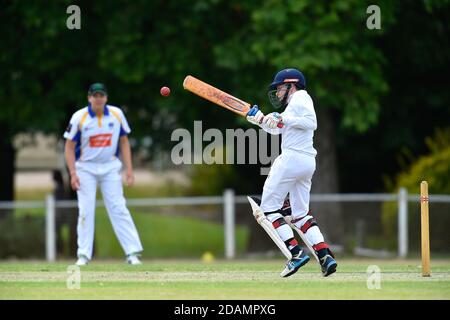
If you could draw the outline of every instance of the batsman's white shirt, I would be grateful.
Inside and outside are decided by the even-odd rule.
[[[270,212],[278,210],[282,207],[285,198],[289,192],[292,214],[294,218],[305,216],[309,211],[309,204],[311,184],[311,180],[316,167],[315,158],[317,152],[313,146],[313,140],[314,132],[317,127],[317,121],[312,99],[305,90],[300,90],[289,96],[289,102],[285,110],[281,115],[285,125],[283,128],[269,129],[261,127],[270,134],[282,134],[281,155],[277,157],[272,166],[269,174],[264,185],[261,205],[261,209],[265,212]]]
[[[79,212],[77,231],[78,235],[78,256],[83,255],[90,259],[92,258],[94,235],[95,207],[97,186],[99,185],[102,193],[106,208],[116,234],[122,247],[126,254],[141,252],[142,246],[137,231],[127,207],[123,193],[122,179],[121,174],[122,164],[119,158],[119,138],[132,132],[122,111],[117,107],[106,105],[102,115],[97,116],[90,105],[74,113],[63,137],[76,142],[76,172],[80,180],[80,187],[77,192]]]

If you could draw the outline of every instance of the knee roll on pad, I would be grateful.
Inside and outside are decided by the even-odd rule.
[[[272,214],[279,213],[283,216],[288,216],[292,215],[291,207],[289,197],[286,197],[286,199],[284,201],[282,208],[279,209],[274,211],[264,213],[266,216]],[[259,205],[261,205],[261,198],[255,196],[251,196],[252,199]]]
[[[309,229],[314,226],[318,226],[316,221],[314,217],[310,215],[308,216],[312,217],[306,221],[302,226],[301,228],[300,228],[303,233],[306,233],[308,230]]]
[[[273,227],[276,229],[286,224],[286,220],[285,222],[284,218],[280,218],[276,219],[276,220],[272,222]]]
[[[318,226],[318,225],[315,219],[312,215],[308,213],[307,215],[296,219],[291,220],[292,224],[293,223],[299,227],[301,231],[305,234],[308,230],[309,229],[314,226]],[[300,223],[300,227],[298,224],[296,223]]]

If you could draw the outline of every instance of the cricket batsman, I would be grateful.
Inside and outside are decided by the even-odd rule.
[[[247,116],[248,121],[259,126],[269,133],[282,135],[281,154],[275,159],[264,185],[260,206],[261,211],[273,226],[275,235],[281,239],[280,243],[284,243],[288,249],[287,253],[292,256],[281,273],[282,278],[291,276],[311,259],[303,252],[294,236],[293,229],[297,231],[312,249],[320,262],[323,276],[328,276],[336,271],[337,264],[318,226],[309,209],[311,182],[316,166],[315,157],[317,153],[313,146],[313,138],[314,132],[317,128],[317,122],[313,102],[306,90],[306,83],[304,75],[297,69],[290,68],[279,71],[270,85],[268,94],[271,104],[276,108],[285,108],[284,112],[280,113],[274,112],[264,116],[257,105],[253,106]],[[285,198],[289,195],[290,204],[288,210],[290,214],[288,223],[287,223]]]
[[[97,186],[100,186],[105,205],[114,230],[125,253],[127,262],[133,265],[141,264],[139,256],[143,249],[139,237],[138,233],[126,204],[123,192],[122,179],[121,175],[122,167],[121,156],[126,168],[126,183],[131,186],[134,182],[130,143],[127,136],[131,130],[121,109],[111,105],[107,105],[107,89],[102,83],[94,83],[88,88],[88,105],[74,113],[64,135],[66,140],[65,149],[65,157],[70,173],[71,186],[77,193],[79,213],[77,226],[78,244],[77,257],[78,255],[77,265],[85,265],[91,260],[93,251],[96,194]]]

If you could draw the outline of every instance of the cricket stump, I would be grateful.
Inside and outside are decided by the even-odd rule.
[[[429,229],[429,206],[428,185],[427,181],[422,181],[420,185],[420,189],[421,195],[420,194],[421,214],[421,245],[422,267],[422,277],[430,277],[430,252]]]

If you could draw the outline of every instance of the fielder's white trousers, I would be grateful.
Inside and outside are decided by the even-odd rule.
[[[77,256],[83,255],[90,259],[92,258],[94,235],[95,209],[96,195],[97,185],[99,185],[102,193],[104,203],[113,227],[115,233],[124,251],[127,255],[133,253],[141,252],[143,250],[138,233],[126,204],[123,192],[121,172],[122,164],[119,158],[106,163],[80,162],[76,162],[76,169],[80,182],[80,188],[77,192],[79,213],[77,229],[78,239],[78,245]]]
[[[291,150],[283,150],[282,154],[275,159],[264,185],[261,203],[261,207],[262,211],[267,212],[275,211],[281,208],[288,193],[290,201],[293,220],[307,215],[309,211],[309,207],[311,184],[311,180],[316,167],[315,157]]]

